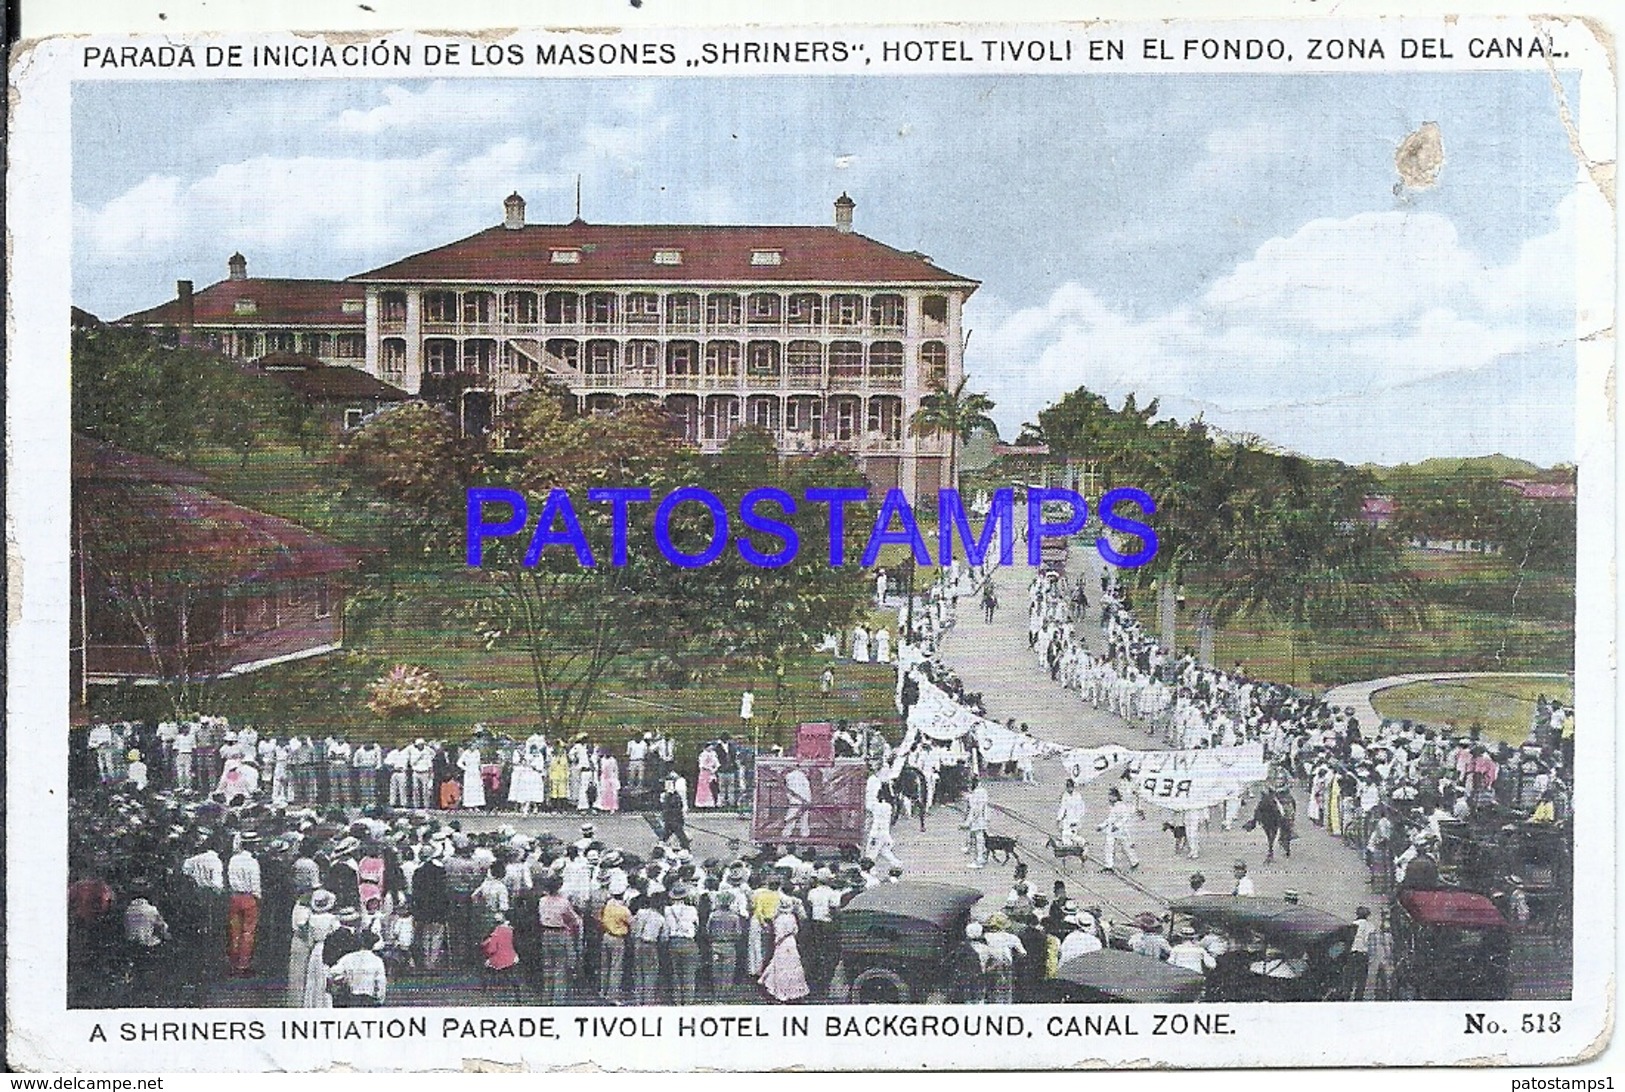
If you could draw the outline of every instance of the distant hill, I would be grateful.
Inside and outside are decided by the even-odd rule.
[[[1498,454],[1460,458],[1440,457],[1430,458],[1420,462],[1388,466],[1373,464],[1362,464],[1360,469],[1370,472],[1379,482],[1445,478],[1536,479],[1567,476],[1552,468],[1544,468],[1525,460]]]

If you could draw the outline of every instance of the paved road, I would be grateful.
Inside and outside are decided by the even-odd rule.
[[[981,692],[990,716],[1027,722],[1037,736],[1065,746],[1096,746],[1108,743],[1152,749],[1164,744],[1122,719],[1084,704],[1074,692],[1052,681],[1026,643],[1027,569],[1016,567],[997,571],[995,583],[1001,605],[993,624],[984,623],[979,610],[962,607],[960,619],[944,643],[943,658],[960,676],[969,690]],[[1305,902],[1351,916],[1357,904],[1377,905],[1360,853],[1303,820],[1292,858],[1265,864],[1262,834],[1220,830],[1218,819],[1203,834],[1200,860],[1174,856],[1171,834],[1160,830],[1165,813],[1149,807],[1137,839],[1144,865],[1132,878],[1156,895],[1168,898],[1186,894],[1192,871],[1203,871],[1210,889],[1230,890],[1232,862],[1246,860],[1260,895],[1278,895],[1289,889],[1298,891]],[[1040,761],[1035,786],[996,782],[989,788],[993,804],[1010,809],[992,826],[996,832],[1018,834],[1036,860],[1044,860],[1043,835],[1053,829],[1054,811],[1066,778],[1059,761]],[[1107,905],[1130,911],[1158,908],[1158,902],[1090,863],[1082,883]],[[1092,824],[1104,815],[1110,779],[1101,779],[1086,787]],[[1055,874],[1047,865],[1034,876]],[[899,835],[900,853],[911,848]],[[1091,587],[1098,587],[1098,577],[1090,570]],[[929,853],[926,858],[934,864],[941,854]],[[1074,862],[1073,876],[1083,875]]]
[[[1383,719],[1372,703],[1373,696],[1378,692],[1404,685],[1421,682],[1446,682],[1470,679],[1568,679],[1568,676],[1546,672],[1464,672],[1460,673],[1432,673],[1396,675],[1378,679],[1345,684],[1326,691],[1325,700],[1330,704],[1341,707],[1351,706],[1362,725],[1379,725]]]

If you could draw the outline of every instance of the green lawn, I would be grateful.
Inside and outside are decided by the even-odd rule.
[[[1217,632],[1214,657],[1224,667],[1240,660],[1251,675],[1317,688],[1397,674],[1430,671],[1548,671],[1565,674],[1573,670],[1573,575],[1521,572],[1502,558],[1408,550],[1406,562],[1422,581],[1429,614],[1426,626],[1385,633],[1319,628],[1288,642],[1286,625],[1276,618],[1241,617]],[[1200,578],[1187,578],[1188,607],[1181,613],[1180,644],[1196,647],[1196,620],[1205,589]],[[1139,605],[1147,627],[1156,627],[1155,600],[1147,593]]]
[[[1537,697],[1543,694],[1568,706],[1573,704],[1573,683],[1566,677],[1556,676],[1544,679],[1508,679],[1486,678],[1409,684],[1377,692],[1371,702],[1382,717],[1413,720],[1432,725],[1453,725],[1464,731],[1475,723],[1483,725],[1487,737],[1517,746],[1526,740]]]
[[[209,701],[213,710],[241,722],[303,733],[345,732],[392,741],[423,735],[463,739],[477,722],[527,735],[537,718],[527,658],[518,649],[487,649],[469,622],[458,620],[454,609],[475,586],[466,569],[450,564],[445,568],[394,572],[394,602],[379,594],[386,578],[372,575],[346,611],[346,646],[341,652],[276,666],[214,684]],[[596,738],[619,741],[630,731],[661,727],[682,745],[705,741],[726,730],[740,735],[739,697],[747,685],[755,690],[757,726],[764,743],[793,743],[793,726],[802,720],[893,720],[894,667],[836,662],[836,690],[827,698],[819,693],[819,677],[832,660],[809,652],[787,663],[783,692],[751,668],[717,663],[702,681],[674,688],[648,671],[648,658],[629,658],[616,665],[600,687],[584,728]],[[368,684],[399,663],[424,665],[438,674],[445,686],[445,702],[430,714],[385,721],[367,708]],[[163,695],[154,689],[99,695],[130,712],[162,712]]]

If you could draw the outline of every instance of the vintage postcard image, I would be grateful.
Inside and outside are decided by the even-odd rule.
[[[1614,102],[1611,38],[1579,19],[1193,23],[56,38],[13,55],[9,342],[8,1060],[29,1070],[426,1069],[482,1064],[670,1069],[1522,1064],[1584,1060],[1606,1046],[1614,1013]]]

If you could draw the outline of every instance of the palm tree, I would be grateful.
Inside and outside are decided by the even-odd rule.
[[[957,454],[960,443],[968,440],[977,429],[997,430],[989,415],[995,404],[983,393],[966,391],[968,377],[962,377],[951,390],[944,379],[937,381],[930,392],[922,397],[920,406],[910,420],[910,434],[916,436],[947,434],[950,442],[948,482],[957,489]]]

